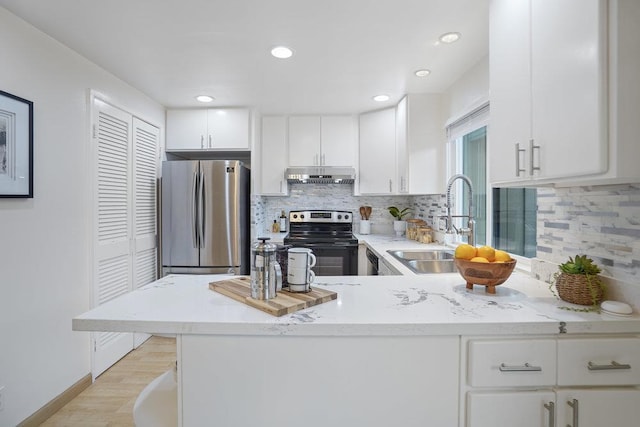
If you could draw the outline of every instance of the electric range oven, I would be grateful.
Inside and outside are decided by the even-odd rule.
[[[284,239],[284,244],[296,247],[302,247],[311,249],[316,257],[316,265],[312,268],[317,276],[358,275],[358,242],[353,233],[353,216],[351,212],[345,211],[308,210],[304,211],[289,211],[289,233]]]

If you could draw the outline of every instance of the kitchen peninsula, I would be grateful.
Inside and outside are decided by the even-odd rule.
[[[638,417],[638,390],[632,385],[640,383],[640,354],[637,335],[640,330],[640,318],[561,310],[562,303],[551,296],[546,284],[517,272],[490,297],[481,286],[467,292],[463,279],[456,273],[434,275],[319,277],[316,286],[338,292],[338,299],[282,317],[274,317],[210,290],[208,284],[225,276],[170,275],[98,307],[73,319],[74,331],[108,331],[177,334],[177,345],[180,425],[186,427],[205,425],[226,426],[298,426],[356,425],[377,426],[445,426],[484,425],[467,423],[478,399],[486,409],[492,407],[487,394],[474,392],[473,387],[484,384],[475,380],[474,361],[488,357],[483,351],[487,344],[502,346],[505,363],[543,365],[543,385],[551,389],[562,382],[556,362],[562,363],[560,350],[566,343],[596,347],[603,351],[616,348],[614,355],[599,355],[594,361],[615,357],[617,362],[632,365],[627,371],[607,371],[613,386],[625,385],[631,395],[629,415]],[[515,372],[516,391],[530,373]],[[492,365],[489,375],[501,374],[502,369]],[[608,345],[598,345],[596,340],[606,340]],[[503,387],[499,380],[490,386]],[[481,411],[476,420],[484,419]]]

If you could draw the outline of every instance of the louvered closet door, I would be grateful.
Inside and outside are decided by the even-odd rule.
[[[157,280],[157,247],[156,206],[157,163],[159,143],[159,129],[152,125],[137,118],[133,117],[133,206],[133,287],[135,289]],[[149,335],[135,333],[134,338],[135,348],[146,340]]]
[[[94,307],[103,304],[114,298],[132,290],[132,259],[131,255],[132,227],[131,155],[132,151],[132,116],[97,99],[94,101],[93,116],[95,153],[94,206]],[[126,354],[133,349],[133,333],[95,333],[93,369],[94,378]]]
[[[133,218],[134,240],[134,287],[137,288],[152,282],[157,279],[156,220],[156,199],[157,161],[159,141],[159,129],[135,117],[133,118],[134,144],[133,173],[134,179],[134,214]]]

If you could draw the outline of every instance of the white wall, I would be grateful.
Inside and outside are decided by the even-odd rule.
[[[446,90],[443,96],[443,116],[446,121],[458,118],[462,116],[489,99],[489,63],[488,56],[486,56],[469,70],[458,80]]]
[[[4,386],[4,409],[0,414],[0,426],[16,425],[91,371],[89,333],[71,331],[71,318],[90,309],[91,270],[91,238],[89,223],[92,215],[89,160],[88,90],[93,89],[139,116],[164,128],[164,108],[147,97],[19,19],[0,7],[0,89],[34,102],[34,199],[0,199],[0,359],[0,386]]]

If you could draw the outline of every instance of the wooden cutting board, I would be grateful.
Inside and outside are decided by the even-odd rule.
[[[236,278],[209,283],[209,288],[228,297],[275,316],[280,316],[298,311],[299,310],[337,299],[337,292],[316,288],[312,288],[311,292],[303,293],[290,292],[285,290],[278,291],[275,298],[268,300],[259,300],[251,297],[250,282],[250,278],[246,276],[239,276]]]

